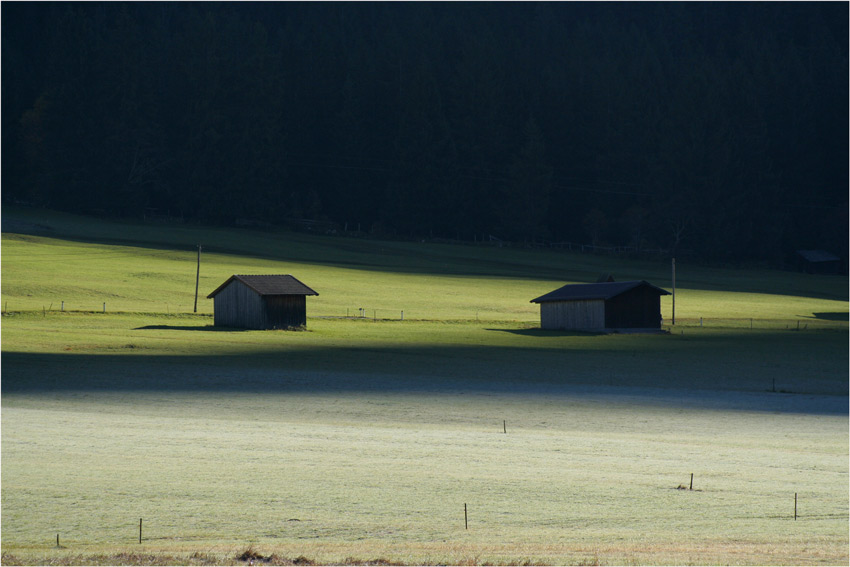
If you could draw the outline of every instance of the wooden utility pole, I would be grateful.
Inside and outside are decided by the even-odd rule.
[[[199,285],[199,274],[200,266],[201,250],[202,248],[200,244],[198,245],[197,260],[196,281],[196,285],[194,305],[194,313],[197,313],[198,291]]]
[[[675,304],[676,282],[676,267],[675,258],[672,258],[672,325],[675,325]]]

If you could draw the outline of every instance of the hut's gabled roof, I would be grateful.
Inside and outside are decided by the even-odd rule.
[[[320,295],[291,275],[233,275],[215,290],[206,297],[211,299],[235,279],[241,282],[261,296],[278,295]]]
[[[607,300],[640,286],[647,286],[662,295],[670,295],[667,291],[652,285],[645,281],[630,281],[626,282],[609,282],[586,284],[569,284],[530,301],[534,303],[539,303],[559,301],[586,300]]]
[[[822,262],[827,262],[840,261],[840,258],[834,254],[830,252],[822,250],[798,250],[797,254],[804,258],[806,261],[815,263]]]

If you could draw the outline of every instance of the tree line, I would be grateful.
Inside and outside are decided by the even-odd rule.
[[[384,236],[472,239],[491,236],[515,242],[575,242],[687,251],[707,261],[761,261],[780,266],[796,248],[828,248],[846,257],[848,225],[848,5],[844,3],[114,3],[4,3],[2,27],[2,140],[3,200],[81,212],[137,217],[154,210],[196,221],[231,224],[240,220],[276,224],[307,218]]]

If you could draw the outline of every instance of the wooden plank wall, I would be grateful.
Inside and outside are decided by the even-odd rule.
[[[218,326],[253,329],[281,329],[306,325],[306,297],[301,295],[290,295],[260,296],[238,280],[234,280],[214,297],[214,324]]]
[[[650,288],[643,286],[626,292],[606,301],[605,316],[605,324],[607,328],[660,328],[661,324],[660,307],[660,295]]]
[[[605,311],[604,300],[578,300],[574,301],[550,302],[541,303],[541,328],[546,329],[581,330],[599,330],[605,328]]]
[[[261,297],[238,280],[234,280],[214,297],[214,322],[215,326],[221,326],[256,329],[263,329],[265,324],[265,306]]]
[[[306,325],[306,296],[300,295],[282,295],[278,296],[269,296],[265,297],[266,317],[265,328],[273,328],[282,329]]]

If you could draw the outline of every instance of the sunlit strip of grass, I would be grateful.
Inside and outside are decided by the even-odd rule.
[[[187,313],[194,310],[196,257],[193,251],[165,250],[137,247],[78,243],[43,237],[4,235],[2,305],[4,311],[58,311]],[[376,319],[438,319],[539,321],[539,307],[529,301],[563,283],[543,279],[442,274],[416,274],[283,261],[223,254],[205,254],[199,284],[198,313],[212,313],[213,304],[205,296],[233,273],[292,273],[321,293],[308,299],[309,316],[364,317]],[[847,301],[785,295],[693,290],[679,286],[676,296],[676,319],[729,319],[834,321],[847,314]],[[669,323],[673,317],[673,298],[665,295],[661,302],[662,317]]]
[[[848,317],[848,305],[847,301],[815,299],[789,295],[781,295],[757,293],[744,293],[682,289],[677,289],[676,298],[676,320],[686,319],[695,320],[703,319],[732,320],[805,320],[825,322],[842,321],[846,327]],[[665,297],[663,313],[666,321],[672,319],[672,297]]]

